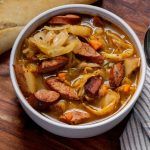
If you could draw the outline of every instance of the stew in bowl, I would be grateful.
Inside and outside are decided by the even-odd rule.
[[[94,16],[77,14],[65,14],[54,16],[47,22],[41,26],[33,33],[29,37],[25,39],[22,45],[21,50],[17,57],[14,67],[19,86],[29,104],[38,111],[66,123],[75,125],[83,123],[86,123],[104,118],[113,114],[130,100],[135,92],[138,85],[140,65],[140,58],[133,44],[126,34],[121,29],[110,22],[98,16]]]

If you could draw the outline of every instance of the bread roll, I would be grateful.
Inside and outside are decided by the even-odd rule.
[[[23,27],[25,25],[34,17],[43,12],[51,8],[62,5],[67,4],[76,4],[74,3],[83,4],[89,4],[95,2],[96,0],[53,0],[0,0],[0,54],[6,51],[7,50],[11,49],[12,46],[17,36]]]

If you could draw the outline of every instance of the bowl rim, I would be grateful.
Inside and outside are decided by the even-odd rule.
[[[146,68],[146,61],[144,52],[139,39],[136,34],[132,29],[125,21],[115,14],[105,9],[94,6],[82,4],[68,4],[70,5],[65,5],[56,7],[48,10],[40,14],[31,20],[23,29],[19,34],[14,44],[11,52],[10,61],[10,74],[12,83],[19,100],[22,105],[22,102],[24,106],[33,114],[38,118],[39,118],[43,121],[48,123],[62,128],[75,129],[86,129],[95,128],[95,127],[104,125],[110,123],[123,115],[126,111],[130,109],[137,100],[142,90],[143,85],[145,80]],[[73,8],[71,7],[77,8],[81,8],[92,9],[94,10],[103,12],[121,22],[123,25],[130,33],[136,42],[139,49],[139,51],[141,59],[141,74],[140,81],[136,90],[136,91],[130,100],[126,105],[125,107],[124,107],[118,112],[112,116],[111,117],[99,122],[88,124],[70,125],[55,121],[56,120],[51,120],[44,116],[33,108],[29,104],[26,100],[21,91],[19,87],[17,82],[15,73],[14,68],[15,56],[19,42],[24,33],[32,24],[36,22],[43,17],[52,12],[55,11],[68,8]]]

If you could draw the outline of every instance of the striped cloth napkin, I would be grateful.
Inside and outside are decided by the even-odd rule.
[[[121,137],[120,136],[121,150],[150,150],[150,69],[148,66],[147,68],[146,78],[142,93],[137,102],[133,110],[133,112]]]

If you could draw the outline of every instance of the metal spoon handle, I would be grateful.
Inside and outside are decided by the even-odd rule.
[[[144,49],[146,57],[146,60],[149,67],[150,67],[150,26],[149,26],[144,39]]]

